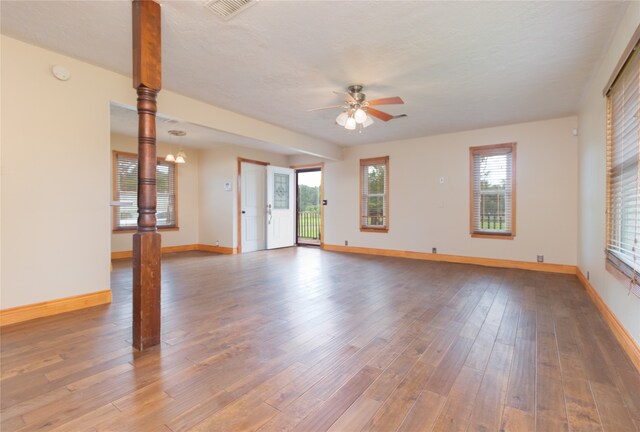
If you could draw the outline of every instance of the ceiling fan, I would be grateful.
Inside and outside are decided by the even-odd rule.
[[[344,110],[336,117],[336,123],[348,130],[355,130],[358,124],[365,128],[373,124],[373,117],[386,122],[395,118],[406,117],[406,114],[394,116],[374,108],[372,106],[399,104],[404,104],[404,101],[399,97],[389,97],[370,100],[366,100],[366,95],[362,93],[363,85],[352,85],[347,88],[348,93],[336,92],[333,93],[345,96],[345,103],[341,105],[336,105],[308,110],[313,111],[340,108]]]

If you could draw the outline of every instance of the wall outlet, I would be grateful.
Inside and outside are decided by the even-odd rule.
[[[437,248],[435,247],[432,248],[432,253],[435,254],[437,253]]]
[[[216,247],[219,247],[219,242],[217,239],[216,243]]]
[[[537,262],[541,263],[544,262],[544,256],[542,255],[537,255]]]
[[[347,246],[348,246],[348,242],[349,241],[345,240],[344,245]]]

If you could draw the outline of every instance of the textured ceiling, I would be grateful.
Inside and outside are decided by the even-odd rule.
[[[393,140],[576,114],[582,91],[627,5],[622,2],[575,1],[550,2],[286,1],[263,0],[226,23],[206,9],[201,1],[163,1],[163,72],[164,88],[340,145]],[[130,1],[1,1],[2,33],[129,75],[131,70]],[[340,97],[331,93],[354,83],[362,83],[369,98],[401,95],[406,105],[384,107],[391,114],[407,113],[408,117],[384,123],[379,121],[361,133],[347,131],[333,124],[337,111],[307,112],[311,108],[341,103]]]

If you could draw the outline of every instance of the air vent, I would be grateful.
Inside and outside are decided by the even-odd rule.
[[[257,2],[257,0],[209,0],[204,2],[204,5],[213,12],[224,20],[228,20],[245,10]]]

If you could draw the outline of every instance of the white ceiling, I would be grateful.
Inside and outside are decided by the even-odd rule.
[[[209,149],[230,144],[253,148],[286,155],[296,154],[295,150],[274,144],[216,130],[211,128],[172,118],[159,113],[157,114],[156,129],[157,139],[181,147],[188,147]],[[112,102],[110,108],[110,128],[112,132],[135,137],[138,133],[138,115],[135,108],[120,105]],[[169,130],[180,130],[187,133],[182,137],[176,137],[169,134]]]
[[[627,6],[624,2],[575,1],[465,2],[373,1],[261,1],[226,23],[204,8],[202,1],[163,1],[163,88],[340,145],[348,145],[393,140],[576,114],[582,91]],[[130,76],[131,69],[131,1],[1,1],[1,32]],[[392,114],[406,113],[408,117],[384,123],[379,121],[361,133],[348,132],[333,123],[338,111],[307,112],[311,108],[341,103],[340,97],[331,93],[354,83],[362,83],[369,98],[401,95],[406,105],[380,107]]]

